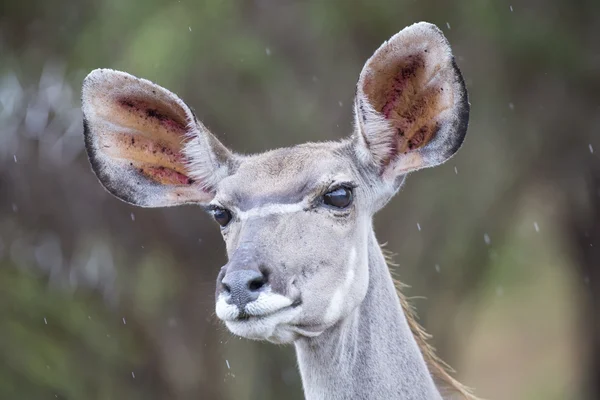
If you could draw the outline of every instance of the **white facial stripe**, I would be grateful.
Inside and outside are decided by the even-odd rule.
[[[258,316],[270,314],[292,305],[292,300],[282,295],[274,293],[269,290],[262,292],[256,300],[249,303],[245,306],[245,311],[250,315]]]
[[[327,323],[333,322],[339,318],[342,312],[345,303],[344,299],[350,289],[354,280],[357,254],[355,246],[350,250],[350,253],[347,265],[348,269],[345,279],[341,286],[337,288],[332,297],[324,318]]]
[[[239,314],[238,307],[232,304],[228,304],[224,295],[220,294],[216,303],[216,314],[221,320],[228,321],[234,320],[238,318]]]
[[[257,207],[244,211],[237,211],[236,213],[238,217],[242,220],[246,220],[254,218],[259,218],[268,216],[273,215],[285,214],[299,212],[304,210],[306,206],[306,202],[298,202],[300,203],[286,204],[281,204],[273,203]]]

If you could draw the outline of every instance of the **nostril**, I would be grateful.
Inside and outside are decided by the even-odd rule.
[[[250,291],[257,291],[261,289],[266,283],[266,278],[263,276],[255,278],[250,281],[249,282],[248,287]]]
[[[231,292],[231,289],[229,285],[225,283],[222,282],[221,285],[224,292],[229,293]]]

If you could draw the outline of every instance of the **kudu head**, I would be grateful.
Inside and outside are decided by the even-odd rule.
[[[354,105],[355,129],[350,137],[338,142],[310,143],[254,155],[239,155],[229,150],[215,138],[177,95],[157,85],[122,72],[104,69],[92,71],[84,81],[82,94],[86,148],[94,171],[105,188],[115,196],[129,203],[144,207],[162,207],[198,203],[211,213],[220,226],[227,248],[228,262],[218,273],[216,292],[216,314],[235,335],[284,343],[303,337],[318,335],[342,319],[358,306],[366,295],[369,279],[367,248],[373,214],[396,193],[409,172],[443,163],[460,148],[467,129],[469,107],[465,86],[446,39],[438,28],[428,23],[419,23],[404,29],[382,45],[366,63],[359,77]]]

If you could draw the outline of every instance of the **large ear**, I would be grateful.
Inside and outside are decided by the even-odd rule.
[[[355,118],[358,152],[366,161],[376,164],[384,177],[394,179],[398,176],[418,169],[435,166],[448,160],[460,147],[466,134],[469,114],[469,104],[463,79],[454,59],[448,42],[441,31],[434,25],[423,22],[405,28],[382,45],[366,63],[360,75],[355,102]]]
[[[82,94],[82,107],[84,118],[85,145],[93,169],[102,184],[110,193],[129,203],[145,207],[173,206],[188,203],[207,203],[213,198],[215,184],[227,175],[232,155],[196,118],[188,106],[173,93],[151,82],[122,72],[106,69],[99,69],[91,72],[84,80]]]

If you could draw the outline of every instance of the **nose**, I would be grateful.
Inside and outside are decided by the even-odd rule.
[[[267,282],[267,278],[262,272],[255,270],[236,270],[236,271],[227,272],[221,283],[224,292],[230,294],[230,303],[235,305],[242,311],[244,311],[245,305],[257,299],[260,293]]]

